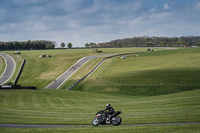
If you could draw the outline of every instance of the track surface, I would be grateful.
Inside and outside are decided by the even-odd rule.
[[[49,89],[58,89],[68,78],[80,68],[86,63],[90,60],[97,57],[102,57],[109,56],[111,55],[98,55],[94,56],[91,56],[85,57],[81,59],[74,64],[73,67],[71,67],[62,74],[56,79],[50,83],[47,87],[44,88]]]
[[[10,56],[6,54],[0,53],[0,57],[1,55],[4,59],[6,63],[6,67],[3,73],[0,77],[0,85],[2,85],[9,80],[12,76],[15,70],[16,65],[14,59]]]
[[[0,128],[55,128],[70,127],[92,127],[92,125],[32,125],[16,124],[0,124]],[[149,124],[122,124],[119,126],[152,126],[167,125],[183,125],[196,124],[200,124],[200,122],[187,122],[185,123],[165,123]],[[113,126],[111,125],[99,125],[102,126]]]

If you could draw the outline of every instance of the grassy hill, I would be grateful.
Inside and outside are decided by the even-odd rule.
[[[195,89],[199,89],[200,87],[200,54],[200,49],[177,49],[175,50],[169,50],[152,52],[142,53],[137,56],[135,55],[130,55],[125,59],[120,59],[117,57],[106,60],[96,71],[77,86],[74,90],[96,92],[107,93],[129,95],[153,95],[166,94],[183,91]]]
[[[5,51],[4,53],[10,54],[16,61],[20,60],[22,63],[22,59],[26,59],[26,63],[21,76],[19,80],[18,84],[21,84],[23,86],[35,86],[40,89],[43,89],[56,78],[69,68],[80,59],[86,56],[90,56],[94,55],[105,54],[103,55],[110,54],[125,53],[132,52],[145,51],[148,49],[144,48],[120,48],[122,49],[116,48],[111,48],[109,49],[98,49],[104,51],[101,53],[94,53],[92,49],[70,49],[61,50],[63,49],[57,50],[35,50],[21,51],[21,55],[13,55],[14,51]],[[45,57],[47,58],[39,58],[39,56],[44,54],[53,56],[51,58]],[[19,63],[20,64],[16,66],[20,66],[21,64]],[[11,81],[13,82],[12,78]]]
[[[200,89],[172,94],[156,96],[140,97],[132,97],[112,96],[104,94],[100,94],[87,92],[67,91],[61,90],[38,90],[34,91],[30,90],[0,90],[0,123],[32,124],[71,124],[69,125],[78,124],[91,124],[92,121],[96,112],[104,108],[105,108],[106,103],[112,103],[113,107],[117,110],[123,110],[123,114],[121,116],[123,120],[122,124],[152,123],[184,122],[192,122],[199,121],[200,115]],[[195,125],[169,126],[160,126],[154,127],[148,126],[142,127],[120,126],[115,128],[111,126],[107,127],[100,127],[96,128],[90,127],[86,128],[76,127],[71,128],[39,129],[16,129],[15,132],[19,132],[23,131],[29,132],[44,131],[48,132],[50,130],[51,132],[56,131],[61,132],[65,130],[81,132],[86,131],[101,132],[110,130],[113,132],[120,131],[129,132],[133,130],[137,130],[141,132],[157,132],[162,131],[164,132],[163,128],[168,130],[175,131],[179,130],[186,131],[197,131],[200,127],[200,123]],[[15,130],[10,129],[0,129],[0,131],[4,131],[10,132]]]
[[[200,115],[200,90],[196,90],[172,94],[156,96],[146,97],[127,97],[113,96],[102,94],[93,93],[87,92],[65,91],[59,90],[58,91],[52,90],[38,90],[34,91],[30,90],[0,90],[0,113],[0,123],[37,124],[91,124],[92,119],[95,117],[95,113],[101,109],[105,108],[106,103],[112,103],[112,106],[117,110],[123,110],[122,119],[123,117],[123,124],[146,123],[154,123],[177,122],[188,122],[199,121]]]
[[[46,90],[44,87],[79,59],[85,56],[98,54],[100,53],[93,53],[90,48],[85,50],[57,50],[35,51],[22,51],[22,55],[17,55],[14,59],[18,61],[18,67],[24,57],[27,61],[19,83],[23,85],[35,85],[40,89],[36,90],[0,90],[0,123],[31,124],[68,124],[72,125],[81,124],[90,124],[95,116],[96,112],[104,108],[107,103],[111,103],[116,110],[122,110],[123,114],[121,116],[123,120],[122,124],[155,123],[190,122],[200,122],[200,89],[199,84],[200,76],[200,49],[188,49],[166,50],[143,53],[138,55],[130,55],[125,59],[120,59],[117,57],[106,60],[95,72],[80,83],[77,87],[70,91],[65,90],[67,87],[93,68],[93,66],[99,62],[101,58],[95,59],[89,62],[78,71],[58,90]],[[200,124],[195,124],[191,125],[174,125],[133,127],[127,125],[116,127],[109,126],[107,127],[82,127],[60,128],[37,128],[21,129],[1,128],[0,132],[88,132],[149,132],[198,132],[200,128]],[[147,49],[101,49],[105,52],[101,54],[133,52],[140,51],[144,51]],[[52,55],[52,58],[38,58],[42,54]],[[7,53],[12,55],[12,51]]]

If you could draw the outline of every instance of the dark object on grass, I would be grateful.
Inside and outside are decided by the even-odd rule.
[[[99,52],[104,52],[102,51],[98,51],[100,50],[96,49],[96,52],[101,53]]]
[[[32,86],[28,86],[14,85],[2,85],[4,86],[0,86],[0,89],[29,89],[36,90],[36,87]]]
[[[153,49],[149,48],[148,51],[155,51]]]
[[[117,111],[112,114],[108,116],[106,116],[105,112],[102,110],[96,113],[96,117],[95,120],[94,118],[92,122],[93,126],[98,126],[100,124],[104,125],[109,124],[114,124],[112,125],[117,126],[121,124],[122,120],[120,116],[116,116],[122,113],[122,111]]]
[[[21,54],[21,52],[19,51],[16,52],[12,54]]]

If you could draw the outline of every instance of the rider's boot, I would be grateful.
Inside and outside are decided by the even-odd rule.
[[[109,124],[111,123],[111,115],[108,115],[107,119],[106,117],[106,123]]]

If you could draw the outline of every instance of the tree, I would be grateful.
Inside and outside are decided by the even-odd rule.
[[[162,41],[164,42],[161,42],[158,44],[163,46],[166,45],[166,42]]]
[[[90,46],[89,42],[88,44],[87,42],[85,45],[86,48],[89,48]]]
[[[200,46],[200,42],[195,42],[196,47],[197,46]]]
[[[90,45],[92,48],[96,48],[98,45],[95,43],[91,42]]]
[[[72,43],[68,43],[67,47],[70,49],[72,48]]]
[[[62,42],[61,45],[62,49],[63,48],[66,46],[64,42]]]
[[[147,44],[146,42],[147,46],[151,46],[155,44],[152,42],[147,42]]]

